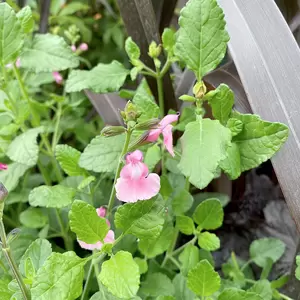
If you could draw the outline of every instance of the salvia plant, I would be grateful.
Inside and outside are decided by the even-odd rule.
[[[80,42],[80,35],[71,27],[67,33],[68,39],[52,34],[33,34],[34,24],[30,8],[26,7],[16,13],[7,3],[0,3],[0,56],[1,70],[0,113],[0,182],[0,232],[2,249],[0,259],[0,300],[13,299],[54,300],[153,299],[252,300],[291,299],[279,292],[289,278],[284,274],[272,281],[268,280],[272,267],[284,253],[286,247],[279,239],[267,238],[253,241],[249,250],[249,261],[244,261],[234,252],[219,269],[215,268],[214,252],[222,246],[215,230],[222,226],[226,202],[224,196],[212,197],[207,192],[194,199],[193,195],[206,187],[224,171],[232,180],[238,178],[242,172],[256,167],[273,156],[284,143],[288,135],[287,125],[262,120],[258,115],[242,114],[234,110],[234,94],[227,85],[222,84],[214,90],[208,91],[202,77],[219,66],[224,57],[229,39],[223,13],[216,0],[190,0],[180,13],[178,33],[166,28],[162,36],[162,44],[150,43],[149,55],[153,60],[155,69],[151,69],[140,60],[140,49],[130,37],[126,40],[125,49],[132,65],[130,71],[117,61],[106,64],[99,64],[91,70],[76,70],[81,60],[81,53],[88,50],[88,45]],[[130,99],[121,114],[124,124],[120,126],[105,126],[97,136],[101,123],[97,118],[85,119],[89,107],[82,92],[86,89],[99,93],[118,92],[129,77],[133,81],[144,76],[153,77],[158,83],[158,102],[152,96],[145,77],[135,91],[122,90]],[[179,98],[187,104],[180,114],[174,111],[164,116],[163,77],[176,62],[194,72],[197,80],[193,89],[193,95],[183,95]],[[177,143],[173,139],[174,130],[182,133]],[[163,51],[168,59],[162,64],[159,58]],[[298,266],[295,274],[300,278]],[[251,270],[255,264],[256,274]]]

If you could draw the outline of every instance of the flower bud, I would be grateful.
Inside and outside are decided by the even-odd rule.
[[[147,138],[149,134],[149,131],[148,131],[144,133],[138,137],[130,143],[128,148],[128,152],[131,152],[140,146],[146,144],[147,142]]]
[[[79,45],[79,49],[82,51],[87,51],[88,49],[88,45],[86,43],[82,43]]]
[[[4,185],[0,182],[0,203],[3,203],[4,201],[4,200],[8,194],[8,192]]]
[[[125,132],[127,130],[122,126],[107,126],[103,128],[101,132],[101,135],[108,137],[113,136],[119,135]]]
[[[76,52],[77,49],[75,45],[73,45],[75,44],[71,45],[71,50],[74,52]]]
[[[161,53],[162,50],[161,45],[157,45],[156,42],[152,41],[150,45],[149,46],[149,51],[148,53],[151,58],[158,58]]]
[[[197,99],[195,97],[188,95],[183,95],[178,98],[181,100],[187,102],[195,102]]]
[[[193,92],[196,98],[199,99],[203,98],[203,97],[206,93],[207,90],[205,85],[203,81],[199,81],[201,82],[197,82],[193,88]]]
[[[155,118],[153,119],[151,119],[140,123],[135,126],[135,129],[140,130],[147,130],[156,128],[160,121],[159,119]]]
[[[121,111],[121,114],[123,118],[126,123],[130,121],[132,121],[136,122],[138,118],[141,114],[138,111],[137,106],[130,101],[128,101],[126,105],[123,114]]]

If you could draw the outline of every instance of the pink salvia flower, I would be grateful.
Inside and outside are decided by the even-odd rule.
[[[79,45],[79,49],[82,51],[87,51],[88,49],[88,45],[86,43],[82,43]]]
[[[7,170],[8,166],[6,164],[0,163],[0,170]]]
[[[153,173],[149,173],[148,167],[142,162],[143,158],[142,152],[138,150],[126,155],[126,164],[121,171],[120,176],[117,181],[115,188],[116,188],[116,195],[119,200],[125,202],[136,202],[139,200],[146,200],[151,198],[155,196],[159,192],[160,188],[160,178],[157,174]]]
[[[63,79],[62,75],[58,72],[52,72],[53,77],[56,83],[58,84],[62,84],[63,80]]]
[[[164,143],[166,148],[170,154],[174,157],[175,155],[173,149],[173,140],[172,131],[173,125],[172,127],[171,123],[178,121],[179,115],[179,114],[172,114],[165,116],[160,122],[158,128],[150,130],[150,131],[146,140],[146,141],[150,142],[154,142],[158,139],[160,134],[162,134],[164,139]]]

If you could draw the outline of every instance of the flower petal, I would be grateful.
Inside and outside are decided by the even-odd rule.
[[[167,125],[164,129],[163,131],[164,143],[167,150],[173,157],[175,156],[173,148],[173,139],[172,130],[173,126],[171,125]]]
[[[6,164],[0,163],[0,170],[7,170],[8,166]]]
[[[105,207],[104,206],[100,206],[102,207],[96,209],[97,213],[99,217],[103,217],[103,219],[106,215],[106,211],[107,211]]]
[[[121,171],[120,176],[121,177],[133,180],[137,180],[141,178],[142,177],[146,177],[148,174],[148,169],[147,165],[141,162],[136,162],[138,163],[129,163],[124,166]]]
[[[162,129],[158,128],[159,129],[154,129],[150,130],[148,135],[146,139],[146,141],[150,142],[154,142],[158,140],[156,139],[158,139],[160,134],[162,133]]]
[[[171,114],[167,115],[161,120],[159,124],[163,128],[170,124],[174,122],[177,122],[179,117],[179,113],[177,114]]]
[[[79,244],[81,247],[81,248],[89,250],[93,250],[97,249],[99,250],[101,249],[103,245],[100,241],[94,244],[88,244],[82,241],[78,240],[77,240]]]
[[[109,230],[105,238],[104,237],[104,242],[107,243],[113,243],[115,240],[115,235],[113,230]]]
[[[126,161],[127,165],[128,163],[132,163],[141,162],[143,159],[143,153],[139,150],[135,150],[135,151],[126,155]]]

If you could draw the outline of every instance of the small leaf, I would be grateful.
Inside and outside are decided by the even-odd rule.
[[[270,282],[267,280],[261,280],[257,282],[249,289],[248,288],[248,292],[252,292],[261,296],[262,299],[267,300],[272,300],[272,290]]]
[[[33,263],[30,257],[27,257],[25,261],[25,266],[24,270],[25,276],[27,279],[32,280],[35,276],[35,270],[33,264]]]
[[[37,143],[37,138],[40,133],[44,131],[42,127],[37,127],[39,128],[30,129],[24,133],[16,137],[10,145],[7,151],[7,156],[12,160],[21,164],[27,165],[31,167],[36,164],[38,159],[39,147]]]
[[[228,288],[230,289],[226,289],[219,295],[218,300],[263,300],[263,298],[256,294],[251,292],[247,292],[242,290],[240,290],[233,288]]]
[[[69,45],[65,42],[63,38],[59,36],[50,34],[36,34],[34,37],[32,47],[28,49],[23,52],[20,58],[22,67],[32,70],[36,72],[48,72],[59,71],[64,70],[70,68],[76,68],[79,64],[79,58],[72,51]]]
[[[116,135],[118,136],[108,137],[98,136],[92,140],[90,144],[86,147],[80,158],[79,163],[80,167],[90,171],[99,172],[115,172],[119,161],[119,158],[123,148],[125,135]]]
[[[160,273],[152,273],[147,276],[145,281],[141,283],[141,287],[139,292],[146,296],[155,297],[173,295],[174,293],[174,288],[172,283],[168,276],[164,274]]]
[[[81,183],[78,186],[78,190],[82,190],[86,187],[90,185],[90,183],[91,183],[97,179],[93,176],[88,176],[87,178],[83,179]]]
[[[225,55],[229,36],[225,29],[225,23],[223,11],[218,5],[216,0],[204,0],[200,1],[194,0],[190,0],[181,11],[179,21],[180,28],[177,34],[177,39],[175,47],[175,54],[184,62],[185,62],[188,68],[195,72],[197,79],[200,80],[203,76],[217,67]]]
[[[271,284],[272,289],[277,289],[281,288],[289,281],[290,277],[289,275],[283,275],[281,276],[277,279],[272,281]]]
[[[140,58],[140,50],[137,44],[133,41],[131,37],[129,37],[126,39],[125,46],[125,50],[128,56],[133,63]]]
[[[60,165],[67,175],[72,176],[80,176],[84,174],[84,170],[80,168],[78,164],[81,153],[81,152],[68,145],[57,145],[55,149],[55,154],[58,161]]]
[[[160,199],[158,196],[157,198],[145,201],[139,201],[135,203],[128,203],[124,205],[120,206],[115,214],[115,224],[116,228],[122,229],[124,233],[128,234],[132,234],[141,239],[143,238],[148,239],[153,239],[157,238],[162,230],[164,222],[164,207],[160,203]]]
[[[218,228],[222,225],[224,216],[224,214],[222,206],[219,200],[217,199],[207,199],[198,205],[198,206],[194,212],[193,217],[194,221],[203,229],[209,230],[213,230]]]
[[[76,256],[74,252],[67,252],[63,254],[57,253],[52,253],[50,257],[49,256],[42,268],[40,268],[33,282],[31,290],[32,298],[36,300],[44,300],[48,299],[63,300],[71,300],[75,299],[81,295],[84,275],[84,266],[85,260],[82,259]]]
[[[186,276],[191,269],[199,262],[199,250],[196,246],[192,245],[188,245],[179,256],[179,261],[181,262],[182,266],[181,270],[183,275],[185,275]]]
[[[139,266],[139,270],[140,274],[144,274],[147,273],[148,269],[148,266],[147,261],[148,260],[137,257],[135,257],[134,260],[137,264]]]
[[[17,13],[17,17],[21,23],[22,28],[24,32],[24,33],[28,33],[34,30],[34,20],[32,14],[32,12],[30,6],[25,6]]]
[[[189,217],[187,216],[177,216],[176,219],[176,228],[181,232],[186,235],[192,235],[194,232],[195,228],[193,220]]]
[[[250,254],[251,258],[258,266],[263,267],[264,267],[267,262],[268,258],[272,259],[273,263],[277,262],[284,253],[285,249],[285,245],[281,240],[274,238],[262,238],[264,239],[259,239],[254,241],[250,246]]]
[[[29,197],[29,203],[33,206],[50,207],[55,208],[59,208],[67,206],[71,204],[74,196],[75,196],[75,190],[71,188],[64,186],[60,185],[52,186],[47,186],[43,185],[33,189],[30,194]]]
[[[101,241],[102,243],[107,234],[109,229],[105,219],[98,216],[96,209],[92,206],[83,201],[75,200],[72,205],[71,210],[69,214],[70,224],[71,230],[76,233],[78,239],[85,242],[85,243],[92,244],[96,243]]]
[[[193,202],[193,198],[191,194],[185,189],[177,193],[172,201],[172,207],[174,215],[177,216],[181,215],[188,211],[192,206]]]
[[[239,134],[243,129],[243,122],[241,120],[234,118],[230,118],[227,122],[226,127],[229,128],[232,134],[232,136],[235,136]]]
[[[200,189],[205,188],[215,176],[215,174],[218,168],[219,162],[225,158],[225,154],[226,148],[230,142],[231,138],[231,134],[229,130],[221,125],[219,121],[207,119],[198,119],[197,121],[189,123],[186,127],[184,135],[181,139],[182,147],[182,153],[181,160],[178,167],[186,177],[188,177],[191,183]]]
[[[29,228],[41,228],[45,226],[46,225],[48,221],[48,217],[45,215],[44,214],[41,209],[37,208],[33,208],[31,207],[21,213],[19,217],[20,218],[20,222],[25,226]]]
[[[96,93],[105,93],[118,91],[121,88],[130,72],[120,63],[115,61],[114,61],[109,64],[104,64],[100,63],[90,71],[78,70],[73,70],[70,74],[66,83],[66,90],[68,93],[81,91],[85,89],[89,89]]]
[[[187,279],[187,284],[190,289],[196,294],[201,297],[205,296],[209,296],[219,290],[221,283],[219,274],[218,274],[207,260],[201,260],[195,267],[189,271]]]
[[[105,285],[112,294],[118,297],[127,299],[135,296],[139,288],[140,280],[139,268],[133,259],[131,253],[124,251],[119,251],[107,261],[102,264],[102,268],[99,277],[100,281]]]
[[[155,144],[148,148],[145,157],[144,162],[148,167],[150,172],[151,172],[161,159],[161,151],[160,147],[156,144]]]
[[[169,55],[173,56],[175,43],[176,42],[176,38],[174,30],[173,30],[169,28],[165,28],[163,32],[162,37],[163,48],[167,51]]]
[[[86,11],[90,9],[89,5],[82,3],[78,1],[79,2],[73,1],[75,2],[66,3],[60,11],[58,15],[61,16],[72,15],[79,11]]]
[[[215,251],[219,249],[220,247],[220,240],[215,234],[207,232],[202,232],[204,233],[200,233],[198,237],[198,243],[201,248],[208,251]]]

